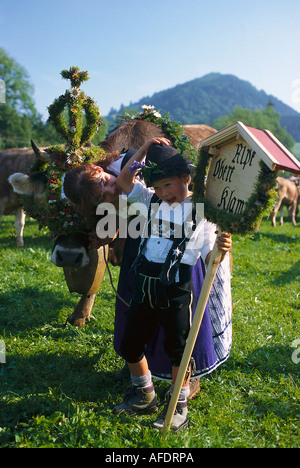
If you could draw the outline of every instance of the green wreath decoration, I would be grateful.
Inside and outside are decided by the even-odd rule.
[[[208,147],[202,147],[199,151],[199,157],[195,175],[193,181],[194,186],[193,197],[193,203],[204,203],[204,214],[206,219],[218,225],[224,232],[244,234],[255,230],[259,222],[264,215],[271,211],[276,199],[276,194],[275,190],[276,184],[277,171],[271,171],[263,161],[260,162],[260,172],[253,193],[245,204],[244,214],[235,214],[217,209],[205,198],[205,182],[208,172],[212,156],[208,151]]]
[[[126,112],[122,115],[118,116],[117,125],[125,121],[134,120],[141,120],[150,121],[160,127],[166,135],[173,143],[173,145],[184,158],[191,160],[194,164],[197,160],[197,150],[192,145],[189,138],[185,135],[184,130],[180,124],[171,117],[169,113],[162,115],[156,110],[154,106],[143,105],[142,107],[143,111],[132,115]]]
[[[100,113],[93,99],[86,96],[84,92],[80,90],[80,84],[89,79],[87,72],[80,72],[77,67],[71,67],[70,70],[63,70],[61,73],[62,77],[71,81],[71,90],[67,90],[65,94],[56,99],[53,104],[48,107],[49,117],[48,121],[54,125],[57,131],[63,138],[67,140],[67,145],[71,148],[78,148],[91,139],[98,129],[101,123]],[[66,106],[68,107],[69,126],[64,120],[63,113]],[[83,109],[85,112],[87,125],[83,128]]]
[[[76,166],[105,159],[106,155],[105,151],[99,147],[83,147],[84,144],[90,140],[98,129],[101,122],[100,113],[97,106],[93,100],[80,90],[81,83],[89,79],[87,71],[81,72],[76,66],[61,72],[62,77],[71,81],[71,91],[67,90],[65,94],[54,100],[53,104],[48,107],[49,115],[48,121],[54,125],[58,133],[67,141],[66,145],[57,145],[48,147],[43,155],[34,161],[31,170],[44,172],[47,181],[46,196],[48,201],[46,206],[37,204],[31,196],[23,196],[23,202],[25,211],[39,222],[40,226],[46,226],[55,236],[85,230],[85,218],[75,213],[73,206],[63,193],[63,181],[65,173]],[[68,110],[68,126],[65,121],[63,114],[66,106]],[[83,129],[83,111],[85,111],[86,125]]]

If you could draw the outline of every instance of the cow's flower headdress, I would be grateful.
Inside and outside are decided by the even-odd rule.
[[[190,160],[195,164],[197,160],[197,150],[193,147],[189,138],[185,135],[183,127],[171,117],[169,113],[162,115],[156,110],[154,106],[148,105],[143,105],[142,107],[143,111],[132,114],[126,112],[122,115],[118,116],[117,123],[118,125],[124,121],[135,120],[143,120],[152,122],[159,126],[167,137],[171,140],[173,148],[176,148],[179,153],[188,160]]]
[[[85,219],[74,212],[73,204],[63,194],[63,180],[66,172],[76,166],[106,158],[106,153],[99,147],[86,147],[85,144],[91,140],[101,124],[100,112],[95,102],[80,89],[82,82],[89,79],[87,71],[81,72],[76,66],[69,69],[61,72],[62,77],[71,81],[71,88],[58,98],[48,107],[49,115],[48,121],[54,125],[57,131],[66,141],[65,145],[47,147],[42,153],[37,147],[34,147],[37,157],[32,166],[32,171],[40,171],[45,172],[47,179],[47,206],[39,206],[32,202],[32,197],[23,197],[25,210],[42,225],[47,226],[54,235],[62,234],[85,230]],[[83,110],[87,121],[84,127],[83,123]],[[67,108],[68,116],[65,122],[65,108]]]

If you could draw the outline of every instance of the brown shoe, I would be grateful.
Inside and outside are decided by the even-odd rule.
[[[188,398],[190,400],[194,400],[192,399],[196,398],[200,391],[200,378],[194,378],[196,379],[192,379],[189,384],[190,392],[190,394]]]
[[[194,400],[192,399],[196,398],[200,391],[200,378],[195,378],[197,379],[192,379],[189,384],[190,392],[190,394],[187,399],[190,400]],[[165,398],[169,399],[170,389],[169,387],[165,394]]]

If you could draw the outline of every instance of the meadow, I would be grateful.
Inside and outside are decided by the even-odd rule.
[[[189,404],[190,428],[178,434],[168,433],[166,438],[151,428],[151,422],[156,416],[131,417],[112,415],[112,409],[121,399],[129,383],[115,383],[114,374],[123,367],[123,360],[113,351],[114,313],[115,296],[107,273],[96,299],[92,319],[85,328],[64,327],[65,320],[78,302],[79,295],[69,293],[61,270],[49,262],[52,243],[46,230],[39,231],[35,222],[27,220],[25,231],[25,248],[20,250],[15,247],[15,233],[12,216],[2,218],[0,226],[0,338],[6,349],[6,363],[0,361],[0,448],[39,448],[43,447],[66,448],[229,448],[291,448],[300,446],[299,431],[300,408],[299,403],[300,349],[299,298],[300,249],[299,245],[300,225],[293,227],[290,222],[272,229],[269,219],[264,220],[258,233],[243,237],[236,234],[233,238],[234,267],[232,277],[233,307],[233,344],[229,360],[213,373],[201,380],[201,391],[198,397]],[[162,397],[168,387],[167,382],[156,381],[157,391]],[[114,284],[118,279],[118,268],[111,267]]]

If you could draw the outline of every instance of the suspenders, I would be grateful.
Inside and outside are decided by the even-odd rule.
[[[196,227],[196,211],[193,207],[192,214],[192,222],[184,223],[180,226],[181,231],[181,236],[177,237],[176,227],[173,222],[168,223],[166,229],[169,229],[168,236],[164,232],[164,221],[160,219],[154,220],[155,213],[152,208],[158,211],[160,204],[163,202],[154,194],[151,200],[148,212],[148,219],[144,229],[144,233],[148,232],[148,237],[143,236],[141,240],[137,256],[135,261],[131,267],[137,271],[142,259],[142,252],[148,239],[153,231],[161,237],[168,237],[168,239],[173,240],[172,246],[169,251],[165,262],[162,266],[160,277],[160,279],[163,284],[170,285],[174,283],[183,256],[188,242],[190,239]]]

